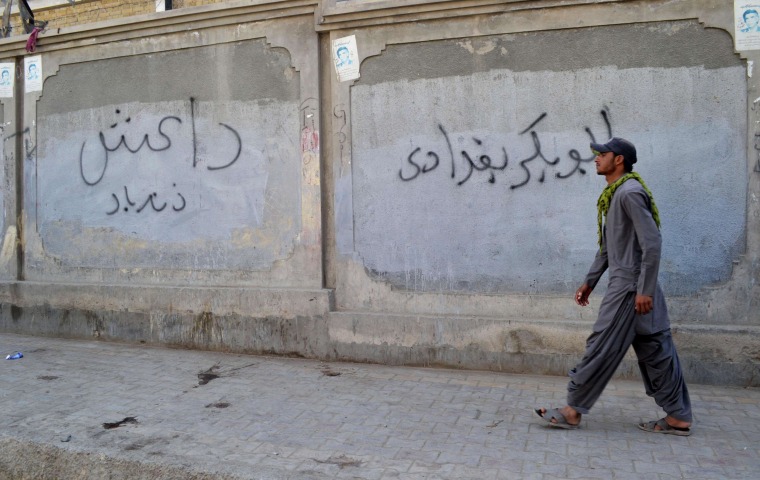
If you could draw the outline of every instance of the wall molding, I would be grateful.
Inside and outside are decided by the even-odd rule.
[[[71,27],[51,28],[40,33],[35,54],[42,54],[53,51],[134,39],[144,38],[215,27],[235,26],[240,24],[307,15],[313,16],[318,4],[318,0],[240,0],[232,2],[194,7],[122,18]],[[0,40],[0,58],[28,55],[25,49],[28,36],[22,35]]]
[[[476,15],[497,14],[583,5],[592,5],[604,3],[618,3],[629,2],[634,0],[415,0],[403,2],[391,0],[367,1],[359,2],[353,1],[337,2],[333,0],[328,0],[321,3],[322,8],[317,21],[317,30],[322,31],[424,21],[444,19],[451,19]]]

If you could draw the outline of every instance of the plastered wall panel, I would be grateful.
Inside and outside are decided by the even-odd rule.
[[[5,232],[6,224],[6,217],[9,212],[6,212],[6,195],[13,195],[12,184],[13,178],[8,175],[8,171],[13,169],[5,163],[10,160],[7,156],[5,151],[6,147],[6,143],[10,142],[13,137],[4,127],[0,131],[3,138],[3,146],[0,150],[0,179],[2,179],[0,186],[0,217],[0,232]],[[0,104],[0,123],[5,124],[4,104],[10,104],[13,99],[4,99]]]
[[[577,288],[593,258],[596,247],[596,198],[607,183],[596,175],[588,143],[620,135],[636,143],[640,160],[636,167],[653,191],[662,215],[664,244],[661,278],[670,294],[686,294],[729,279],[732,261],[745,249],[745,206],[747,193],[746,150],[746,70],[733,53],[730,36],[689,22],[671,23],[597,28],[389,46],[384,53],[364,62],[361,80],[352,87],[354,250],[372,274],[400,289],[425,292],[446,291],[489,293],[560,293]]]
[[[299,121],[299,80],[286,50],[269,48],[263,39],[67,65],[47,81],[37,109],[38,150],[35,177],[30,194],[36,197],[34,216],[46,258],[34,259],[42,265],[51,259],[64,266],[105,268],[124,267],[267,270],[277,260],[287,258],[297,243],[301,214],[300,182]]]
[[[0,192],[0,243],[0,278],[5,279],[15,278],[16,272],[16,248],[17,235],[15,226],[8,228],[13,224],[12,219],[14,214],[15,202],[13,198],[15,194],[15,178],[12,173],[15,169],[13,155],[8,154],[13,151],[13,140],[15,136],[5,121],[8,116],[6,111],[11,111],[13,98],[4,98],[0,104],[0,122],[4,126],[0,131],[3,138],[3,145],[0,149]]]

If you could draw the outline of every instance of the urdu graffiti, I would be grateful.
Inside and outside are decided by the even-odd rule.
[[[101,183],[107,174],[113,154],[118,153],[129,156],[137,156],[141,151],[163,152],[172,148],[173,142],[169,127],[183,124],[183,119],[177,116],[166,115],[155,126],[155,130],[143,134],[138,140],[130,140],[125,133],[110,141],[105,131],[98,132],[98,141],[93,145],[84,140],[79,151],[78,162],[81,180],[89,187],[93,187]],[[187,201],[180,191],[172,192],[167,195],[168,200],[162,200],[158,192],[151,192],[143,198],[132,198],[128,184],[118,191],[109,193],[113,204],[104,212],[108,215],[133,212],[139,214],[150,207],[149,211],[162,212],[171,204],[169,211],[180,212],[186,208]],[[242,150],[242,140],[236,129],[225,123],[219,122],[215,137],[226,140],[232,147],[227,157],[217,158],[213,164],[206,165],[206,170],[213,172],[231,167],[239,160]],[[200,162],[198,147],[199,141],[196,125],[197,110],[195,98],[189,98],[189,121],[192,128],[192,161],[187,159],[192,168],[197,168]],[[121,121],[127,125],[133,120],[130,116]],[[110,125],[109,129],[116,129],[121,122],[117,122]],[[117,108],[115,112],[118,117],[122,112]],[[176,188],[176,183],[172,183],[172,187]]]
[[[584,164],[592,162],[595,157],[590,153],[585,157],[576,149],[570,149],[567,153],[568,162],[563,162],[561,157],[548,158],[543,150],[539,129],[540,125],[547,117],[549,113],[543,112],[525,128],[519,132],[518,136],[526,135],[530,140],[531,154],[516,160],[510,159],[507,146],[501,146],[500,152],[495,155],[489,154],[481,138],[472,136],[469,148],[455,152],[452,143],[452,135],[443,124],[437,124],[437,130],[440,135],[440,150],[430,149],[424,155],[422,147],[415,146],[406,158],[406,162],[398,171],[399,178],[405,182],[409,182],[434,171],[445,162],[450,165],[450,177],[458,187],[468,182],[473,176],[482,173],[487,175],[488,183],[495,184],[499,173],[506,175],[507,166],[513,161],[518,166],[519,175],[509,182],[510,189],[514,190],[526,186],[532,179],[530,164],[536,162],[543,167],[537,181],[542,184],[545,180],[547,167],[556,170],[555,177],[559,179],[566,179],[577,173],[582,175],[586,173]],[[600,111],[606,127],[606,138],[613,137],[607,107]],[[588,142],[596,142],[597,138],[589,127],[585,125],[584,130],[588,138]]]

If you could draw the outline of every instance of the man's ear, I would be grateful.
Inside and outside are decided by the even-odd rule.
[[[615,164],[623,164],[624,162],[624,156],[622,155],[615,155],[614,160]]]

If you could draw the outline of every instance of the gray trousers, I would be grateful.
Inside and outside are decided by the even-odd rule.
[[[692,416],[690,400],[673,340],[669,329],[652,334],[644,335],[636,334],[635,315],[635,291],[626,296],[609,326],[602,331],[594,332],[588,337],[585,354],[580,363],[570,371],[570,381],[568,385],[567,404],[582,414],[587,414],[601,395],[631,345],[635,351],[647,394],[670,416],[679,420],[691,422]]]

